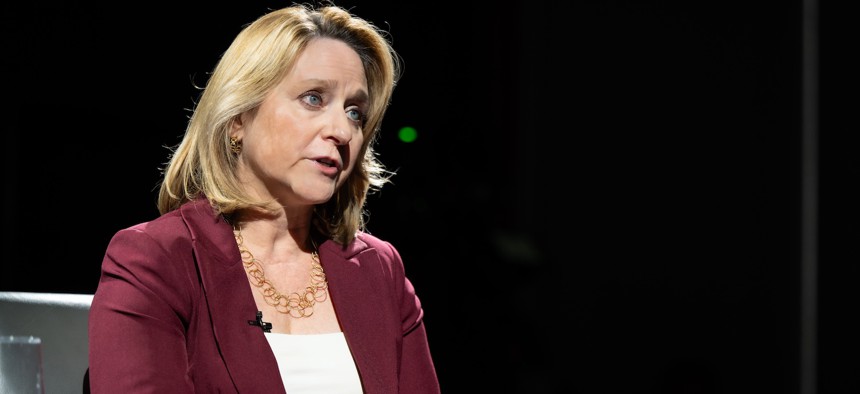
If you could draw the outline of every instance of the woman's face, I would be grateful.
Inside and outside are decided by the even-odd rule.
[[[361,61],[357,53],[342,41],[321,37],[310,42],[285,77],[268,95],[257,109],[241,116],[230,134],[242,141],[239,169],[240,180],[257,196],[263,198],[275,197],[282,205],[315,205],[329,200],[355,167],[358,153],[364,141],[362,126],[369,102],[367,83]]]

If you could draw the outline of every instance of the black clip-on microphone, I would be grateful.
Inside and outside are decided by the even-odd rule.
[[[256,316],[256,320],[249,320],[247,321],[249,325],[258,326],[266,333],[271,333],[272,323],[262,321],[262,311],[257,311]]]

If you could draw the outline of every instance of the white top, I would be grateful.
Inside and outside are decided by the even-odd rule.
[[[290,394],[359,394],[363,393],[357,369],[346,342],[343,332],[307,335],[299,335],[275,333],[264,333],[275,355],[286,391]]]

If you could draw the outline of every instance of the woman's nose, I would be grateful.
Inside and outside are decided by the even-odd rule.
[[[340,114],[336,113],[331,117],[333,118],[325,129],[324,132],[324,137],[333,141],[337,145],[344,145],[349,143],[352,137],[351,129],[352,123],[342,111]]]

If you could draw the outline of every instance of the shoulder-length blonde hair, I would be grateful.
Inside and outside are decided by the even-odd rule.
[[[367,194],[385,184],[394,173],[385,169],[377,159],[373,146],[384,115],[401,72],[399,57],[392,47],[385,31],[339,7],[331,5],[315,9],[308,5],[294,5],[267,13],[244,28],[221,57],[209,79],[191,116],[182,140],[172,152],[166,166],[158,197],[158,209],[162,214],[174,210],[187,201],[206,196],[217,213],[229,216],[236,211],[250,208],[275,209],[273,202],[256,200],[243,190],[236,176],[237,157],[230,150],[229,131],[232,123],[240,114],[258,107],[266,95],[284,76],[310,41],[322,37],[337,39],[347,44],[358,53],[364,68],[371,100],[363,129],[364,139],[359,155],[362,159],[330,201],[315,207],[314,228],[322,236],[344,244],[351,242],[357,232],[365,227],[364,206]]]

